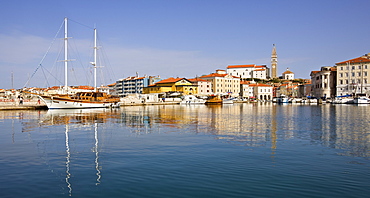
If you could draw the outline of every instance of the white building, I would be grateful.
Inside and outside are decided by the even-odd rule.
[[[254,83],[256,84],[250,84],[249,87],[253,88],[253,94],[256,99],[260,100],[264,100],[264,101],[268,100],[272,100],[273,96],[273,86],[268,85],[264,84]]]
[[[282,75],[283,79],[288,80],[294,80],[295,78],[294,77],[294,73],[293,72],[289,70],[289,68],[287,68],[287,70],[285,72],[284,71]]]
[[[370,95],[370,53],[357,58],[352,59],[336,63],[337,70],[336,91],[336,96],[348,95],[363,94]]]
[[[268,85],[264,84],[256,83],[254,81],[250,82],[248,81],[242,81],[241,84],[241,89],[240,96],[244,99],[250,99],[267,100],[272,100],[273,96],[273,86]]]
[[[230,75],[238,77],[243,80],[250,79],[250,78],[267,79],[269,71],[269,70],[266,65],[258,65],[253,64],[249,65],[229,65],[227,68],[227,73]]]
[[[310,75],[311,77],[311,86],[312,96],[318,98],[324,98],[335,97],[335,92],[336,84],[335,80],[336,76],[336,72],[334,67],[327,66],[325,67],[321,67],[321,71],[312,71]]]

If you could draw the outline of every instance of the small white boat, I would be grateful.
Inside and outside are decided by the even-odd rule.
[[[370,104],[370,99],[365,96],[361,96],[359,97],[355,97],[353,101],[354,104]]]
[[[354,102],[354,99],[353,98],[343,97],[336,97],[332,102],[332,104],[349,104]]]
[[[222,104],[233,104],[234,102],[232,98],[226,98],[228,99],[223,99],[222,102]]]
[[[198,104],[205,104],[206,100],[199,98],[193,95],[185,95],[183,99],[183,100],[179,103],[183,105]]]
[[[277,97],[277,103],[288,103],[289,101],[289,97],[285,95],[281,95],[280,97]]]

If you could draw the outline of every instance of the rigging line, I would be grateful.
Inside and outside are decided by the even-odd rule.
[[[50,73],[48,74],[55,78],[56,81],[58,81],[58,83],[62,84],[62,82],[49,71],[44,67],[43,68],[48,72],[46,73]]]
[[[43,68],[44,67],[41,67],[44,77],[46,80],[46,86],[49,87],[49,83],[47,78],[45,74],[45,72]]]
[[[90,29],[95,29],[89,26],[76,21],[72,19],[68,18],[70,22],[71,21],[72,21],[80,25]]]
[[[108,64],[104,64],[109,68],[107,68],[107,72],[109,80],[112,81],[112,77],[114,79],[116,79],[115,72],[114,72],[112,67],[107,53],[104,47],[101,47],[101,53],[100,53],[104,59],[104,63],[106,62]],[[98,34],[98,40],[100,45],[101,43],[101,46],[105,46],[101,40]]]
[[[58,35],[64,24],[64,19],[63,21],[53,40],[47,51],[44,55],[39,64],[39,65],[34,72],[30,78],[28,78],[28,79],[24,86],[22,87],[26,87],[26,86],[29,82],[32,77],[34,76],[38,69],[39,68],[46,57],[54,43]]]

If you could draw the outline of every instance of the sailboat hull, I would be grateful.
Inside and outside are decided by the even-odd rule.
[[[106,108],[119,107],[119,103],[117,102],[103,101],[91,101],[77,100],[73,99],[56,97],[48,96],[40,96],[40,97],[45,103],[49,109],[73,109],[94,108]]]

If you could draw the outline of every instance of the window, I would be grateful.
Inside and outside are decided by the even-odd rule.
[[[343,67],[341,67],[341,70],[343,70]]]

